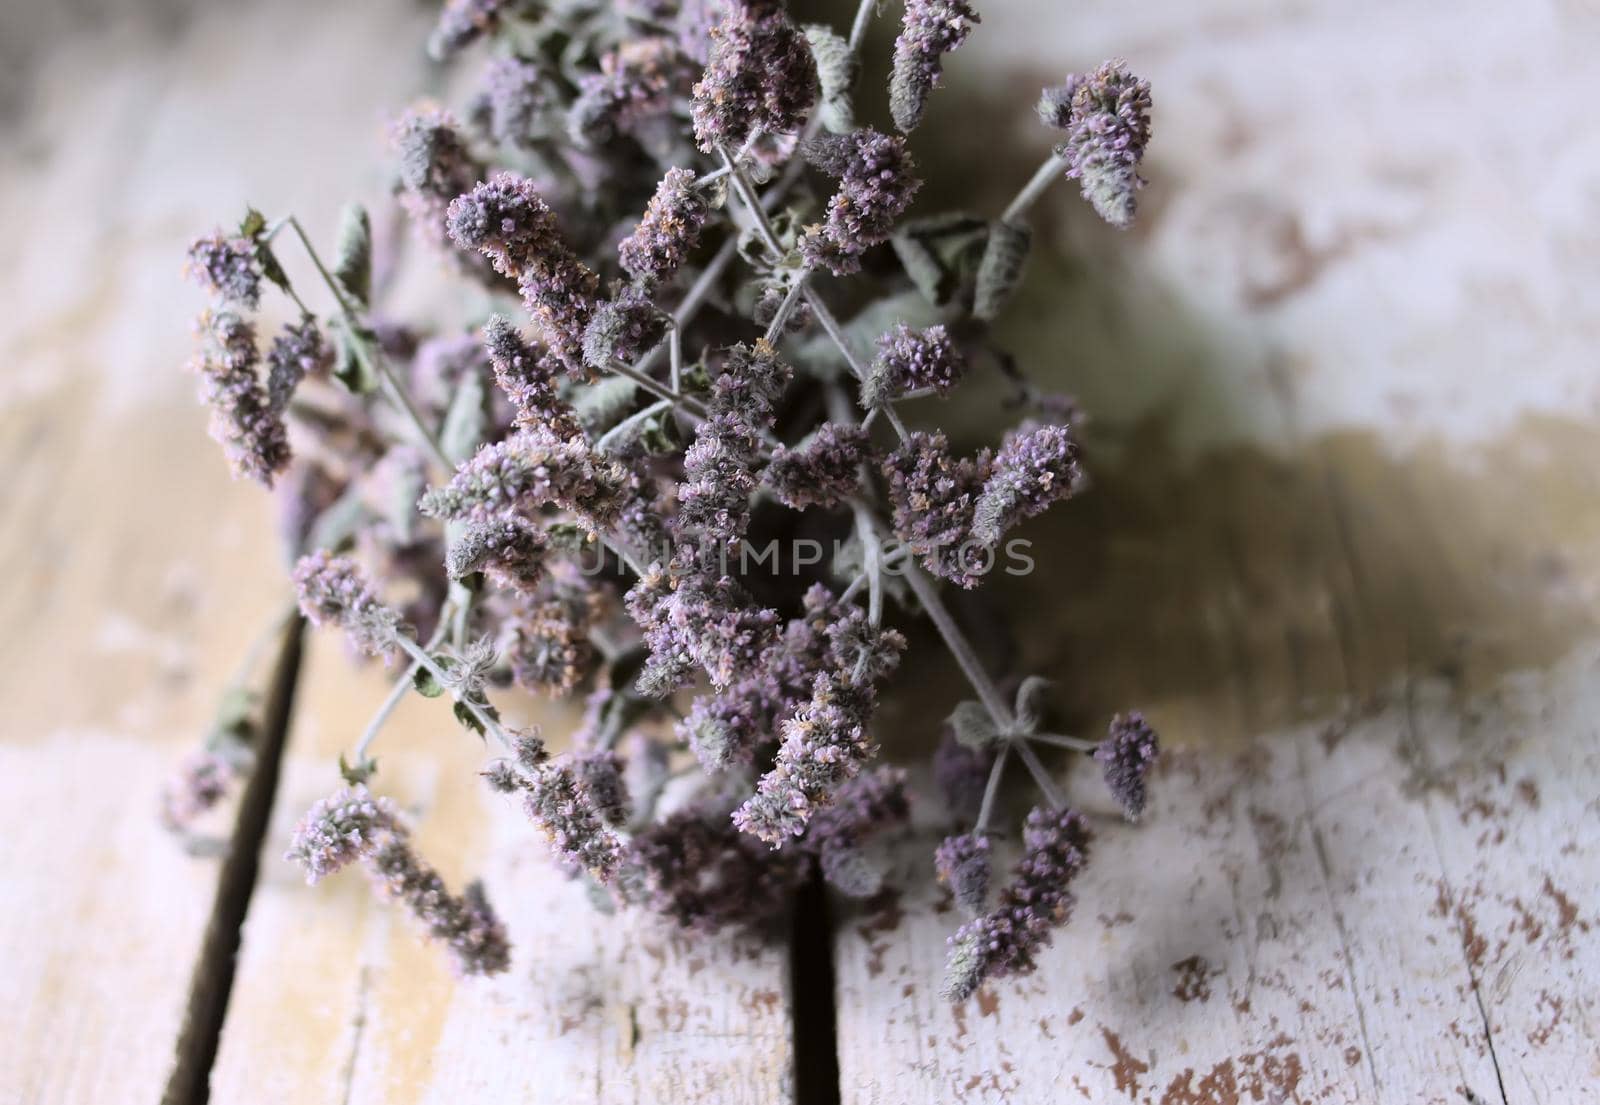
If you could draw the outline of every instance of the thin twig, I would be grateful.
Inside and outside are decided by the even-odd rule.
[[[973,834],[981,836],[986,834],[997,796],[1005,765],[1010,752],[1010,744],[1005,744],[1000,747],[990,771]]]
[[[1054,809],[1059,810],[1065,808],[1067,804],[1064,796],[1056,786],[1034,750],[1025,740],[1018,739],[1012,741],[1019,755]]]
[[[367,753],[387,720],[399,703],[414,686],[416,673],[420,667],[414,660],[396,681],[374,715],[369,721],[354,751],[352,764],[358,766],[367,760]],[[442,618],[439,626],[425,647],[430,652],[438,646],[444,635],[445,622]]]
[[[1003,212],[999,221],[1014,222],[1021,220],[1030,208],[1057,179],[1065,178],[1066,158],[1052,153],[1040,166]]]

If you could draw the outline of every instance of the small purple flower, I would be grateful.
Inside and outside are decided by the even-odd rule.
[[[703,78],[694,86],[692,112],[695,135],[703,151],[713,152],[719,144],[736,149],[756,133],[783,134],[799,130],[820,93],[816,64],[804,35],[791,21],[781,0],[727,0],[722,20],[711,33],[710,55]]]
[[[502,316],[493,314],[484,327],[484,344],[497,384],[517,411],[517,424],[524,429],[542,430],[560,439],[582,442],[585,438],[582,428],[570,406],[559,394],[555,378],[561,366],[552,357],[540,353],[522,339],[515,326]]]
[[[201,376],[200,398],[211,408],[210,433],[222,446],[234,475],[249,477],[269,487],[290,463],[291,455],[286,428],[258,374],[259,356],[253,325],[230,312],[206,312],[198,323],[205,336],[204,350],[190,365]]]
[[[824,878],[839,891],[851,897],[869,897],[882,888],[884,872],[881,866],[868,858],[863,848],[874,836],[906,825],[910,812],[905,770],[893,767],[882,767],[862,774],[838,787],[833,804],[817,812],[811,819],[801,844],[816,856]]]
[[[714,382],[710,404],[713,414],[731,417],[754,430],[764,429],[773,425],[777,403],[793,376],[792,369],[779,358],[773,346],[763,339],[751,344],[739,344],[729,347],[719,375]]]
[[[374,883],[388,897],[401,903],[434,939],[444,944],[451,953],[454,968],[461,976],[492,975],[509,969],[510,945],[503,925],[493,910],[480,882],[470,883],[460,897],[451,894],[437,871],[417,855],[405,834],[396,833],[388,836],[368,861]]]
[[[891,114],[899,131],[909,133],[920,122],[930,93],[941,81],[943,56],[960,47],[981,17],[965,0],[906,0],[902,29],[895,43],[890,90]]]
[[[636,285],[627,285],[620,288],[612,299],[599,303],[594,309],[583,335],[582,349],[585,362],[596,369],[605,369],[614,360],[630,361],[657,344],[666,334],[671,317],[655,307],[648,293]]]
[[[807,148],[807,156],[823,170],[840,179],[839,189],[829,201],[826,222],[808,227],[800,242],[801,254],[809,267],[825,267],[837,275],[849,275],[860,270],[860,258],[867,250],[889,239],[896,222],[909,206],[921,183],[903,139],[863,128],[846,135],[821,135]]]
[[[671,108],[674,93],[686,90],[689,78],[676,45],[670,38],[654,37],[629,41],[602,57],[600,73],[586,74],[578,80],[578,94],[570,108],[569,131],[574,144],[585,147],[602,145],[619,132],[630,131],[642,121],[667,115]]]
[[[567,695],[594,671],[598,656],[589,635],[595,621],[595,608],[588,596],[560,590],[520,606],[508,616],[509,634],[505,653],[516,685],[531,690],[542,691],[556,697]]]
[[[621,774],[622,764],[618,756],[610,750],[597,750],[573,756],[572,767],[577,784],[586,801],[607,825],[618,828],[626,824],[630,810],[630,800]]]
[[[380,656],[390,648],[400,626],[400,617],[395,611],[379,602],[359,565],[348,557],[334,556],[322,549],[299,559],[293,573],[300,610],[313,625],[322,626],[332,624],[342,627],[356,646],[370,655]]]
[[[610,881],[622,857],[622,840],[605,825],[602,815],[570,766],[552,761],[529,775],[524,802],[525,812],[544,832],[558,859],[572,870],[586,870],[601,882]]]
[[[423,234],[434,244],[442,248],[448,245],[446,220],[450,203],[457,196],[471,188],[484,172],[483,165],[471,156],[459,132],[456,120],[446,111],[425,107],[406,111],[391,129],[391,141],[398,155],[402,204]]]
[[[1036,516],[1054,503],[1071,495],[1078,488],[1082,476],[1078,447],[1069,426],[1057,424],[1027,424],[1008,433],[994,458],[992,470],[973,508],[972,538],[989,547],[997,545],[1006,531],[1026,519]]]
[[[563,441],[541,430],[524,430],[498,443],[482,446],[472,458],[462,464],[448,484],[425,493],[417,507],[425,515],[446,520],[490,516],[513,510],[532,511],[551,503],[573,512],[595,528],[604,529],[615,517],[627,475],[621,466],[594,452],[585,442]]]
[[[796,510],[814,506],[829,508],[840,506],[861,492],[861,465],[870,458],[870,437],[860,426],[827,422],[793,449],[783,446],[776,449],[764,473],[765,484],[779,501]]]
[[[1068,887],[1084,867],[1091,836],[1084,818],[1069,810],[1051,811],[1038,807],[1029,814],[1024,829],[1024,854],[994,909],[964,924],[951,939],[943,994],[952,1001],[966,1000],[986,979],[1031,973],[1036,967],[1036,953],[1051,943],[1054,929],[1067,921],[1075,900]]]
[[[448,548],[445,564],[450,579],[461,579],[476,572],[485,572],[506,588],[530,591],[545,577],[544,561],[548,543],[543,531],[533,523],[515,514],[502,514],[490,518],[467,521]]]
[[[980,583],[982,563],[970,545],[973,510],[992,468],[992,458],[986,450],[971,459],[954,456],[943,433],[915,431],[883,462],[897,535],[917,553],[928,571],[968,589]]]
[[[935,752],[933,765],[936,784],[945,799],[952,817],[957,821],[972,822],[978,817],[995,754],[991,749],[971,747],[959,741],[952,730],[947,729]]]
[[[367,859],[392,835],[405,833],[390,799],[373,797],[362,784],[335,792],[313,804],[296,827],[285,858],[306,868],[308,884],[312,884],[354,862]]]
[[[197,239],[189,248],[186,270],[192,279],[227,304],[253,311],[259,304],[262,274],[256,254],[256,243],[251,237],[229,236],[219,229],[209,236]]]
[[[949,887],[957,903],[971,916],[983,912],[987,899],[991,875],[991,846],[988,838],[974,833],[947,836],[936,849],[935,866],[939,881]]]
[[[174,832],[184,831],[199,817],[216,806],[227,794],[239,776],[239,771],[229,757],[213,751],[202,751],[187,757],[177,775],[163,789],[160,820],[167,829]]]
[[[1148,725],[1141,713],[1136,712],[1115,716],[1110,724],[1107,737],[1096,748],[1094,757],[1102,766],[1106,783],[1112,794],[1121,805],[1129,821],[1137,821],[1142,814],[1147,800],[1147,777],[1159,755],[1159,739],[1155,730]]]
[[[509,0],[445,0],[439,19],[428,41],[428,52],[436,60],[446,60],[481,37],[494,34],[499,28],[502,12],[507,6]]]
[[[1149,82],[1136,78],[1122,61],[1112,60],[1055,92],[1047,89],[1039,110],[1044,119],[1060,127],[1064,118],[1068,137],[1057,152],[1068,160],[1067,177],[1079,180],[1083,196],[1103,219],[1117,228],[1127,228],[1135,216],[1137,193],[1147,183],[1137,172],[1150,138],[1150,112],[1152,104]],[[1063,95],[1070,90],[1070,108],[1061,107]]]
[[[711,205],[705,189],[696,187],[696,174],[690,169],[674,168],[668,170],[659,184],[638,225],[617,249],[621,267],[644,289],[649,290],[672,278],[698,243],[702,231],[711,213]]]
[[[473,106],[472,117],[498,145],[533,146],[546,114],[551,110],[551,97],[543,69],[536,63],[516,55],[493,60],[486,69],[481,90]]]
[[[940,396],[948,395],[967,372],[967,361],[942,324],[917,331],[901,321],[879,338],[877,355],[862,385],[862,401],[868,408],[881,405],[914,390],[931,389]]]
[[[741,673],[749,671],[776,635],[777,613],[757,606],[734,579],[691,572],[674,578],[657,566],[639,580],[626,596],[627,610],[643,630],[650,657],[637,681],[641,693],[662,695],[682,685],[696,666],[704,670],[715,688],[724,689]]]
[[[732,546],[742,538],[750,522],[750,498],[758,485],[753,469],[759,451],[759,442],[745,424],[729,415],[717,415],[699,425],[695,440],[684,453],[684,480],[678,487],[678,513],[673,523],[680,536],[701,538],[714,545]]]
[[[629,845],[619,883],[625,888],[629,901],[675,922],[681,928],[706,935],[727,928],[755,928],[775,918],[789,905],[789,892],[802,874],[798,855],[788,851],[772,854],[758,842],[734,829],[725,818],[706,811],[685,810],[637,833]]]
[[[323,376],[332,368],[334,355],[312,317],[306,316],[297,324],[286,325],[279,335],[275,337],[267,353],[267,393],[269,409],[280,415],[286,410],[294,391],[306,376]]]
[[[562,236],[555,217],[530,180],[511,173],[499,173],[453,200],[448,207],[447,226],[450,237],[461,249],[478,250],[491,261],[497,271],[516,280],[525,302],[552,353],[575,375],[583,376],[582,340],[596,301],[599,277],[578,259]]]

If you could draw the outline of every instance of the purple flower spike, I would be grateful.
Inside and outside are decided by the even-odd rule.
[[[1150,138],[1150,112],[1152,105],[1149,82],[1136,78],[1122,61],[1107,61],[1090,74],[1072,80],[1060,90],[1047,90],[1041,101],[1040,114],[1046,121],[1066,128],[1069,137],[1057,152],[1068,160],[1067,177],[1079,180],[1083,196],[1103,219],[1119,229],[1131,226],[1135,214],[1137,193],[1147,182],[1137,172]],[[1070,106],[1063,106],[1064,95],[1070,91]]]
[[[948,395],[967,372],[966,360],[942,324],[918,331],[903,323],[898,323],[879,338],[877,355],[862,386],[862,403],[869,407],[881,405],[914,390],[931,389],[940,396]]]
[[[1136,711],[1125,716],[1119,715],[1112,719],[1106,739],[1097,746],[1094,755],[1103,768],[1105,781],[1112,794],[1122,806],[1128,820],[1137,821],[1142,814],[1147,800],[1147,777],[1159,755],[1159,739],[1157,733],[1146,722],[1142,714]]]
[[[710,57],[703,78],[694,86],[692,115],[695,134],[702,150],[712,153],[719,144],[736,149],[755,133],[783,134],[799,130],[821,91],[814,58],[803,33],[792,23],[781,0],[728,0],[723,18],[711,33]]]
[[[845,135],[823,135],[812,141],[806,155],[823,170],[840,179],[839,189],[829,201],[826,222],[808,227],[800,242],[801,254],[809,267],[825,267],[836,275],[849,275],[861,270],[861,257],[867,250],[889,239],[896,223],[922,185],[903,139],[863,128]]]
[[[974,506],[972,537],[990,548],[998,544],[1008,529],[1043,512],[1052,504],[1071,495],[1079,485],[1082,474],[1079,462],[1079,450],[1069,426],[1057,424],[1027,425],[1008,433],[993,461],[993,470]]]
[[[337,625],[343,628],[357,647],[370,655],[379,656],[388,651],[400,626],[400,617],[395,611],[379,602],[359,565],[348,557],[332,556],[323,549],[300,558],[292,574],[301,611],[313,625]]]
[[[218,229],[212,235],[195,240],[189,248],[186,270],[192,279],[227,304],[253,311],[259,304],[262,273],[256,257],[256,244],[250,237],[228,236]]]
[[[891,113],[899,131],[909,133],[920,122],[930,93],[941,81],[943,56],[961,46],[980,19],[976,11],[964,0],[907,0],[904,11],[902,30],[895,43],[890,90]]]
[[[983,912],[987,899],[991,875],[991,846],[987,837],[969,833],[946,837],[937,848],[935,855],[936,872],[940,881],[949,887],[957,902],[970,916]]]
[[[643,288],[649,290],[672,278],[695,247],[712,210],[705,189],[695,187],[696,175],[690,169],[672,168],[663,177],[636,228],[618,249],[620,266]]]
[[[838,507],[861,492],[861,466],[870,456],[869,433],[858,426],[826,422],[796,448],[778,446],[764,474],[765,483],[779,501],[797,511],[811,506]]]
[[[262,385],[258,375],[259,357],[254,326],[231,312],[205,313],[199,323],[204,335],[204,350],[190,365],[201,378],[201,399],[211,408],[210,433],[222,446],[234,475],[251,478],[269,487],[289,465],[291,454],[286,428],[269,392]]]

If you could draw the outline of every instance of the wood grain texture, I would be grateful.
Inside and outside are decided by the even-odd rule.
[[[923,834],[903,846],[907,895],[849,915],[836,938],[840,1062],[845,1103],[1126,1101],[1149,1105],[1247,1102],[1422,1102],[1575,1101],[1600,1073],[1586,972],[1600,952],[1595,905],[1600,876],[1582,844],[1600,820],[1592,783],[1600,757],[1592,720],[1600,651],[1590,646],[1547,677],[1525,679],[1494,694],[1463,701],[1446,679],[1405,684],[1359,715],[1272,735],[1240,754],[1179,753],[1158,774],[1151,811],[1138,827],[1100,817],[1092,865],[1080,883],[1077,913],[1032,977],[994,984],[954,1008],[937,997],[946,937],[961,921],[948,896],[929,888],[924,876],[935,835]],[[1072,778],[1073,801],[1106,812],[1092,769]]]
[[[415,698],[401,707],[376,746],[381,772],[373,786],[413,811],[419,847],[454,887],[481,875],[515,945],[512,970],[494,980],[455,981],[440,950],[424,944],[407,919],[373,899],[359,872],[348,872],[310,888],[279,856],[302,809],[338,783],[332,757],[348,745],[384,692],[375,672],[353,673],[336,637],[321,636],[306,674],[263,875],[245,928],[239,970],[211,1089],[216,1101],[439,1102],[476,1099],[626,1102],[722,1100],[757,1103],[789,1101],[792,1069],[788,960],[782,944],[682,937],[641,919],[596,914],[582,887],[561,877],[515,801],[490,794],[477,776],[487,755],[477,740],[460,732],[443,703]],[[555,739],[575,720],[569,712],[545,708],[537,713]]]

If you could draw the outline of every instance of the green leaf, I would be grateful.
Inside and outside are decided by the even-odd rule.
[[[247,207],[247,212],[240,224],[239,231],[240,236],[253,239],[257,238],[266,228],[267,222],[263,214],[252,207]]]
[[[351,393],[357,395],[369,394],[377,389],[379,382],[375,373],[359,350],[357,343],[375,341],[375,336],[366,331],[352,333],[341,319],[333,318],[329,324],[335,338],[336,360],[333,372],[335,379]]]
[[[375,758],[365,758],[353,765],[347,763],[342,753],[338,761],[339,773],[347,785],[353,786],[365,783],[377,772],[377,762]]]
[[[289,294],[290,288],[288,278],[277,259],[270,245],[263,240],[257,239],[255,247],[256,260],[262,271],[262,275],[285,292]]]
[[[1026,224],[998,221],[992,225],[978,269],[974,288],[973,315],[987,321],[995,319],[1021,280],[1031,243],[1031,230]]]
[[[444,689],[431,672],[424,668],[418,667],[413,676],[413,688],[421,695],[426,698],[436,698],[443,694]]]
[[[1024,679],[1017,691],[1014,710],[1019,731],[1026,733],[1035,732],[1042,721],[1047,705],[1045,699],[1049,689],[1053,685],[1052,681],[1036,674]]]
[[[366,210],[361,204],[350,203],[342,210],[337,242],[334,274],[347,293],[365,306],[370,305],[372,278],[372,239],[370,219]]]
[[[968,700],[959,703],[948,719],[958,742],[969,747],[981,749],[989,747],[999,742],[1001,736],[988,712],[980,703]]]
[[[483,724],[469,707],[458,701],[453,705],[453,712],[458,722],[466,729],[477,734],[482,739],[485,735],[486,731]]]
[[[463,375],[453,396],[440,432],[440,446],[448,459],[458,464],[470,458],[484,439],[488,419],[487,410],[487,391],[483,375],[476,371],[469,371]]]
[[[843,133],[853,130],[855,126],[851,93],[858,71],[857,62],[847,40],[825,25],[807,25],[804,30],[815,60],[819,78],[820,96],[817,111],[823,126],[833,133]]]

